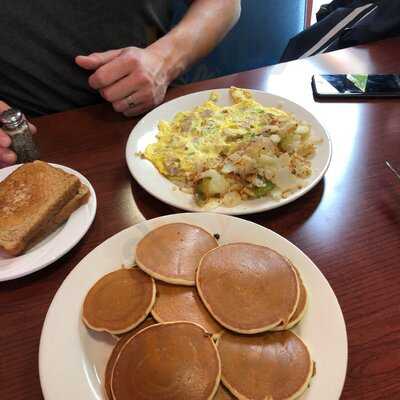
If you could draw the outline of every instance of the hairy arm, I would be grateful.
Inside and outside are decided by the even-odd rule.
[[[166,35],[150,46],[148,48],[157,53],[166,60],[169,69],[168,73],[170,80],[174,79],[195,62],[209,53],[221,40],[237,21],[240,15],[240,1],[234,0],[194,0],[188,11],[179,24]]]
[[[111,102],[115,110],[127,116],[137,115],[161,103],[170,82],[178,76],[192,64],[211,51],[238,20],[240,13],[240,0],[194,0],[180,23],[164,36],[144,49],[133,47],[118,49],[113,49],[103,53],[94,53],[88,56],[80,56],[76,57],[77,64],[86,69],[95,71],[89,78],[89,85],[93,88],[99,90],[101,94],[107,101]]]

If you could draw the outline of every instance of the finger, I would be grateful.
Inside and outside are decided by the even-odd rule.
[[[34,134],[38,131],[37,130],[36,126],[31,123],[28,123],[29,128],[31,133]]]
[[[10,108],[8,104],[2,101],[0,101],[0,112],[2,112]],[[28,123],[31,133],[35,134],[37,132],[37,128],[31,123]],[[0,147],[2,144],[2,138],[1,140],[2,135],[5,135],[0,128]],[[8,135],[5,136],[9,139]]]
[[[17,158],[15,154],[15,153],[8,149],[0,149],[0,161],[5,164],[9,164],[7,165],[13,164],[16,162]]]
[[[127,117],[131,117],[140,115],[144,113],[152,108],[152,106],[145,104],[141,103],[143,104],[138,104],[133,107],[128,108],[127,110],[123,112],[123,115]]]
[[[11,140],[9,136],[4,132],[0,129],[0,147],[9,147],[11,143]]]
[[[159,104],[162,100],[158,101],[153,96],[151,91],[143,89],[137,92],[130,96],[136,104],[127,107],[123,112],[124,115],[128,117],[132,116],[136,116],[144,113],[150,110]],[[128,104],[127,100],[125,98],[125,103]],[[115,110],[115,103],[113,103],[114,108]],[[138,100],[136,103],[136,98]],[[123,102],[124,100],[120,101]]]
[[[136,77],[132,74],[125,77],[112,84],[100,90],[102,97],[106,100],[112,103],[117,101],[122,100],[133,93],[138,91],[142,85],[140,80],[135,78]]]
[[[88,70],[92,70],[96,69],[110,61],[119,56],[123,49],[118,49],[114,50],[110,50],[105,52],[97,53],[93,53],[87,56],[79,55],[75,58],[75,62],[81,67]]]
[[[124,112],[131,108],[133,108],[142,104],[149,104],[148,97],[144,92],[144,91],[139,89],[139,90],[127,96],[120,100],[118,100],[112,103],[114,110],[118,112]]]
[[[0,112],[2,112],[10,108],[9,105],[2,101],[0,101]]]
[[[107,87],[130,74],[130,73],[134,73],[136,66],[135,62],[126,58],[121,56],[114,59],[97,69],[97,70],[94,74],[90,76],[89,81],[89,85],[94,89],[99,89]]]

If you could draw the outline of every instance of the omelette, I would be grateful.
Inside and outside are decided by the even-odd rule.
[[[304,186],[307,178],[312,174],[311,158],[315,155],[318,142],[311,134],[311,128],[308,123],[297,120],[295,116],[278,108],[265,106],[257,102],[248,90],[233,87],[229,89],[233,105],[225,106],[218,105],[218,95],[213,92],[207,101],[190,111],[178,112],[171,121],[160,121],[158,125],[157,141],[147,146],[142,156],[152,162],[159,172],[176,184],[185,192],[193,195],[198,206],[213,205],[234,206],[244,200],[254,199],[268,196],[276,200],[286,197]]]

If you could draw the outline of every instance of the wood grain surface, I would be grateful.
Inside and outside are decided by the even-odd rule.
[[[349,343],[349,358],[348,371],[342,399],[351,400],[400,400],[400,183],[384,164],[387,159],[400,170],[400,100],[386,100],[335,102],[315,102],[311,92],[310,81],[313,73],[400,73],[400,39],[393,39],[294,62],[261,69],[172,89],[168,92],[167,99],[203,89],[237,86],[265,90],[291,99],[312,111],[330,133],[333,144],[333,156],[331,165],[323,181],[302,198],[284,207],[247,218],[273,230],[289,239],[313,259],[329,281],[339,300],[346,321]],[[136,222],[133,195],[146,218],[178,212],[150,196],[133,181],[125,164],[125,145],[129,134],[138,119],[126,119],[114,112],[107,103],[35,119],[39,131],[37,138],[45,160],[69,166],[80,171],[92,182],[98,197],[98,209],[94,224],[78,245],[58,261],[41,271],[18,280],[0,283],[0,400],[42,399],[38,373],[38,352],[41,329],[47,310],[56,291],[69,272],[89,251],[109,237]]]

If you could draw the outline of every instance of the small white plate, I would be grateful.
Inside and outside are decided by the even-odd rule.
[[[0,281],[5,281],[18,278],[35,272],[45,267],[59,259],[74,247],[85,234],[93,222],[96,213],[97,203],[95,191],[89,181],[80,173],[68,167],[55,164],[50,164],[76,176],[90,189],[90,198],[88,202],[73,213],[67,221],[55,231],[34,246],[21,256],[13,257],[8,256],[0,251]],[[15,165],[7,168],[0,169],[0,181],[4,180],[11,173],[21,165]]]
[[[136,243],[149,231],[166,223],[185,222],[200,226],[209,232],[220,234],[220,244],[244,241],[267,246],[290,258],[301,274],[310,294],[309,308],[303,320],[295,330],[309,346],[312,356],[316,363],[316,376],[312,379],[311,386],[301,399],[314,400],[338,400],[344,383],[347,363],[347,340],[345,324],[339,304],[329,284],[315,264],[297,247],[279,235],[259,225],[234,217],[208,213],[191,213],[170,215],[146,221],[124,230],[105,241],[86,256],[71,272],[60,287],[51,304],[45,320],[40,341],[39,360],[39,372],[42,389],[45,400],[67,400],[74,399],[97,400],[106,398],[103,393],[102,382],[106,362],[115,342],[109,334],[90,331],[81,323],[81,307],[88,290],[100,277],[124,264],[132,265]]]
[[[283,110],[292,113],[300,120],[306,121],[311,124],[314,136],[322,139],[322,143],[318,146],[316,154],[312,161],[313,174],[306,180],[306,185],[300,190],[294,193],[285,199],[277,201],[270,198],[263,198],[245,201],[234,207],[225,207],[221,206],[208,210],[197,206],[193,199],[193,195],[182,192],[178,187],[162,175],[158,171],[150,161],[142,158],[137,154],[144,151],[149,144],[155,142],[158,130],[157,126],[160,120],[171,120],[177,112],[190,110],[207,100],[211,92],[217,92],[220,96],[218,104],[227,105],[232,104],[229,94],[229,89],[215,89],[190,94],[173,100],[163,104],[146,115],[133,129],[128,139],[126,150],[126,160],[131,173],[138,183],[147,191],[158,199],[168,204],[187,211],[207,211],[235,215],[242,215],[270,210],[282,206],[295,200],[310,191],[323,177],[330,163],[332,147],[330,138],[318,120],[309,112],[299,105],[287,99],[261,91],[250,90],[256,100],[265,106],[282,106]]]

